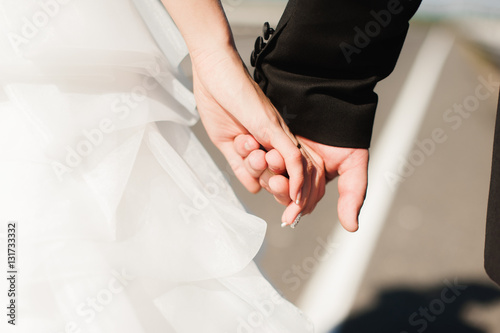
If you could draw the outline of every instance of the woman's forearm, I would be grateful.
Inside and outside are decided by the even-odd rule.
[[[221,4],[219,0],[161,0],[179,29],[184,38],[192,57],[198,53],[216,49],[234,49],[234,43],[231,31]]]

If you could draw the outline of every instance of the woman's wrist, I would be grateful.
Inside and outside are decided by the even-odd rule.
[[[221,4],[219,0],[162,0],[163,3],[179,29],[185,41],[192,56],[199,53],[203,53],[207,50],[215,49],[219,48],[224,49],[235,49],[234,42],[231,30]]]
[[[220,69],[220,66],[225,66],[228,68],[238,69],[244,66],[240,56],[233,44],[229,42],[225,43],[220,42],[209,45],[198,44],[190,49],[190,55],[194,71],[198,68],[205,71],[209,69],[213,70]]]

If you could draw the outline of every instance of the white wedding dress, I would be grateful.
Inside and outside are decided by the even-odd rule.
[[[17,222],[17,314],[15,326],[7,324],[6,309],[1,314],[0,332],[73,333],[146,333],[313,332],[312,326],[299,310],[280,296],[263,277],[252,260],[263,242],[266,226],[264,221],[245,212],[223,176],[189,128],[198,121],[194,98],[181,68],[189,67],[186,46],[159,0],[0,0],[0,196],[1,268],[6,266],[7,221]],[[0,292],[3,305],[6,295],[5,268]]]

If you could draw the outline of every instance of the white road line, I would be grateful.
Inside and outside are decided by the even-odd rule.
[[[386,219],[396,191],[385,179],[384,175],[389,172],[397,173],[400,161],[399,157],[406,157],[410,153],[442,70],[453,45],[454,37],[441,27],[431,27],[419,51],[416,59],[405,82],[370,160],[368,194],[360,218],[360,229],[354,234],[344,231],[339,223],[330,238],[336,249],[329,257],[323,260],[301,295],[298,305],[311,319],[315,325],[317,333],[331,332],[334,327],[338,327],[348,315]]]

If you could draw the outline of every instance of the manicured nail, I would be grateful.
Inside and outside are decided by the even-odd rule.
[[[285,223],[284,221],[281,225],[282,228],[286,227],[287,225],[286,221]]]
[[[249,141],[245,142],[244,147],[246,150],[251,150],[251,148],[249,142],[247,142]]]
[[[302,213],[299,213],[298,215],[290,226],[292,227],[290,228],[295,228],[298,224],[302,215]]]
[[[295,205],[299,205],[300,203],[301,195],[301,191],[303,190],[299,190],[295,203],[297,204]]]

